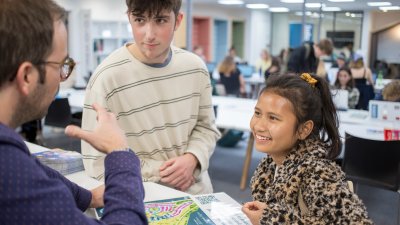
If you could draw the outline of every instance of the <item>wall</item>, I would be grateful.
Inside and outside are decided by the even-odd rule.
[[[270,50],[271,44],[271,14],[266,10],[251,10],[250,15],[250,19],[247,24],[246,28],[248,29],[246,33],[249,33],[248,37],[244,42],[248,44],[245,47],[245,51],[248,58],[249,64],[254,65],[260,57],[260,53],[262,49],[266,48],[266,49]]]
[[[396,24],[400,23],[400,11],[394,11],[382,12],[379,11],[375,12],[371,12],[371,33],[373,33],[387,28]]]
[[[378,35],[378,48],[377,59],[381,60],[385,60],[388,63],[393,63],[400,64],[400,50],[399,52],[400,46],[400,24],[397,25],[389,29],[384,31]]]

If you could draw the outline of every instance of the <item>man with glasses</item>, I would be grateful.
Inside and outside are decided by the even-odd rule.
[[[67,56],[67,32],[63,20],[66,12],[51,0],[0,0],[0,108],[0,209],[1,213],[0,224],[147,224],[143,205],[144,189],[141,180],[139,159],[129,148],[125,137],[122,131],[118,126],[115,116],[98,105],[94,103],[92,107],[97,113],[98,123],[94,130],[90,132],[81,129],[75,126],[67,126],[66,133],[71,136],[81,138],[103,153],[107,154],[105,161],[106,174],[105,185],[90,191],[84,189],[71,182],[55,171],[43,165],[29,153],[28,149],[22,139],[13,129],[30,120],[42,118],[46,113],[49,106],[58,91],[60,82],[65,80],[70,76],[75,64],[73,60]],[[86,217],[82,212],[89,207],[100,207],[104,205],[104,214],[101,221]]]

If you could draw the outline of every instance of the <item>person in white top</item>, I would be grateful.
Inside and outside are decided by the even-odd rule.
[[[129,147],[137,154],[141,161],[142,180],[156,182],[193,194],[209,193],[213,191],[208,172],[209,160],[214,150],[216,141],[221,136],[215,125],[215,120],[211,98],[212,89],[209,74],[202,59],[190,52],[171,46],[172,39],[182,20],[183,15],[179,12],[181,5],[181,0],[127,0],[128,16],[135,42],[129,43],[116,50],[101,63],[95,71],[88,84],[86,94],[82,122],[83,129],[92,130],[96,123],[96,116],[94,110],[90,106],[92,102],[98,102],[116,115],[119,123],[123,129],[128,140]],[[82,150],[85,168],[92,177],[103,179],[104,155],[97,153],[88,143],[82,142]]]

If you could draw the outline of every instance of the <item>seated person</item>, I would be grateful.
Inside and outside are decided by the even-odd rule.
[[[337,74],[337,78],[334,84],[334,88],[339,89],[346,90],[349,92],[348,99],[348,107],[351,109],[355,109],[356,106],[359,100],[360,93],[358,89],[355,86],[351,71],[348,67],[344,67],[340,68]]]
[[[271,66],[266,70],[264,74],[266,80],[271,74],[275,74],[280,72],[280,67],[281,69],[280,63],[278,58],[274,57],[272,57]]]
[[[400,102],[400,80],[393,80],[384,87],[382,91],[383,100],[386,101]]]
[[[271,67],[272,63],[272,58],[269,53],[267,49],[262,49],[261,53],[260,54],[260,58],[257,60],[256,65],[256,70],[260,75],[265,74],[267,70]]]
[[[240,70],[236,67],[236,64],[233,57],[230,56],[226,56],[219,66],[218,68],[219,76],[220,74],[220,79],[219,83],[223,84],[225,88],[225,92],[227,94],[225,95],[239,97],[237,96],[245,95],[245,82]]]

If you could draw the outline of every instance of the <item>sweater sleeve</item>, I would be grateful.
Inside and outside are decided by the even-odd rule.
[[[207,72],[207,76],[204,76],[203,83],[203,89],[200,98],[200,104],[197,122],[190,136],[188,145],[187,152],[191,153],[196,156],[199,162],[200,166],[200,171],[195,171],[195,176],[204,171],[208,170],[210,158],[213,152],[217,141],[220,137],[220,133],[217,128],[215,124],[215,119],[211,97],[212,89],[209,75]],[[207,71],[205,67],[203,71]]]

